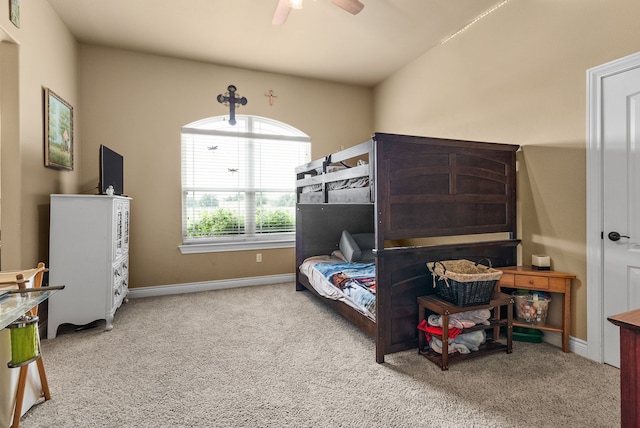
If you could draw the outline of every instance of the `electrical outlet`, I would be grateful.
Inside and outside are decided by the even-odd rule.
[[[262,262],[262,255],[261,253],[257,253],[256,256],[256,262]]]

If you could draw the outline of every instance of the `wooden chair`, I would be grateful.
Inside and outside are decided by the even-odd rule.
[[[19,366],[19,373],[14,413],[13,418],[12,428],[19,428],[20,421],[29,365],[32,362],[36,362],[45,401],[51,399],[51,397],[41,352],[40,351],[40,338],[38,333],[37,336],[38,355],[34,361]],[[35,275],[33,276],[32,285],[33,288],[40,288],[43,281],[44,274],[47,270],[44,263],[40,262],[37,266]],[[16,282],[21,290],[26,288],[24,276],[22,273],[16,275]],[[38,312],[38,305],[31,310],[26,315],[37,316]]]

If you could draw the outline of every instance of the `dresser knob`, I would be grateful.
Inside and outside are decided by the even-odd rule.
[[[529,284],[532,285],[534,284],[534,281],[533,280],[529,280]]]

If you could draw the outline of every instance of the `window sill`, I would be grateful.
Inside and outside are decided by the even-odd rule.
[[[183,244],[178,247],[182,255],[183,254],[191,254],[208,253],[221,252],[244,251],[270,249],[289,248],[295,248],[295,238],[290,239],[286,239],[274,241],[273,240],[260,242],[256,241],[247,242],[201,243]]]

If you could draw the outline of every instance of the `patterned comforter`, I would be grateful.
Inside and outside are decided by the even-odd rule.
[[[351,306],[371,319],[375,321],[376,307],[376,286],[375,263],[348,263],[341,259],[330,256],[313,256],[305,260],[298,269],[309,278],[309,282],[320,295],[335,300],[339,300]]]

